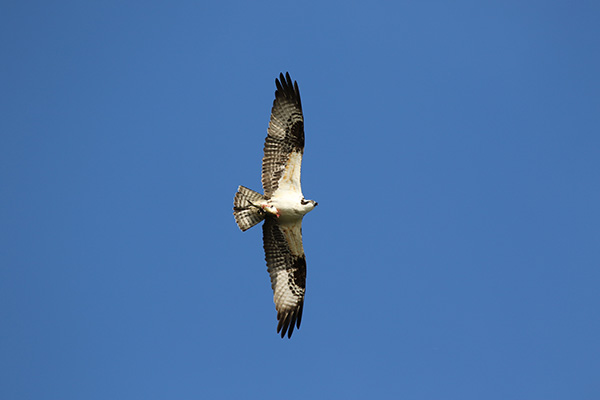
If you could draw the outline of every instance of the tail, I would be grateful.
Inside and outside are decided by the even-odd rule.
[[[242,231],[245,231],[262,221],[265,217],[265,212],[260,208],[260,204],[264,203],[265,199],[264,196],[243,186],[239,186],[238,191],[234,198],[234,206],[233,210],[235,219],[237,224]]]

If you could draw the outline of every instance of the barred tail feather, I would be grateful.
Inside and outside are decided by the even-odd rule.
[[[245,231],[265,219],[265,213],[259,206],[265,202],[264,196],[254,191],[243,186],[239,186],[238,190],[234,198],[234,206],[233,210],[235,219],[237,224],[242,231]]]

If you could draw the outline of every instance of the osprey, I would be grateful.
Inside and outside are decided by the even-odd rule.
[[[240,185],[235,195],[233,212],[237,224],[241,230],[245,231],[263,220],[263,241],[265,257],[273,291],[278,320],[277,333],[290,338],[295,327],[300,328],[303,309],[306,274],[306,263],[302,240],[301,225],[303,216],[314,209],[318,203],[303,197],[300,180],[302,155],[304,150],[304,123],[300,95],[297,82],[292,82],[289,73],[275,80],[276,90],[268,130],[268,134],[265,140],[262,164],[262,183],[264,195]]]

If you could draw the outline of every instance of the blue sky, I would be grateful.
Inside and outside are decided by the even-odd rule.
[[[600,397],[600,295],[600,52],[600,7],[597,2],[227,2],[58,2],[5,2],[0,8],[1,89],[0,148],[0,398],[6,399],[389,398],[426,399],[589,399]],[[260,163],[276,78],[283,70],[299,83],[305,116],[306,144],[302,178],[305,197],[319,201],[319,207],[305,218],[303,228],[308,268],[307,293],[302,326],[289,341],[276,335],[276,316],[263,253],[260,227],[240,233],[231,214],[233,195],[239,184],[260,190]]]

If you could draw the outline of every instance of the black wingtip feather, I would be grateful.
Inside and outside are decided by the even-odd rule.
[[[284,338],[284,337],[287,332],[290,325],[289,321],[290,319],[291,313],[286,311],[285,315],[281,315],[281,319],[279,315],[278,314],[279,321],[277,331],[277,333],[281,333],[281,337]],[[289,337],[291,336],[291,330],[290,330],[288,338]]]
[[[276,97],[281,96],[292,99],[297,103],[301,110],[302,109],[299,88],[297,81],[292,81],[288,71],[286,74],[280,73],[279,77],[275,81],[277,90],[276,91]]]
[[[299,329],[301,324],[302,317],[303,311],[303,300],[297,307],[296,309],[285,312],[278,312],[277,318],[278,320],[277,332],[283,339],[286,335],[290,339],[295,328]]]
[[[294,327],[296,323],[297,316],[296,312],[293,312],[290,319],[289,324],[290,325],[289,332],[289,336],[287,337],[291,337],[291,335],[294,329]]]
[[[299,306],[297,312],[297,327],[299,330],[301,322],[303,313],[303,301],[302,301]]]
[[[286,71],[286,82],[288,87],[292,88],[293,86],[291,78],[288,71],[287,73]]]
[[[301,99],[299,89],[297,82],[298,81],[294,81],[294,87],[296,94],[298,106],[302,109]]]

